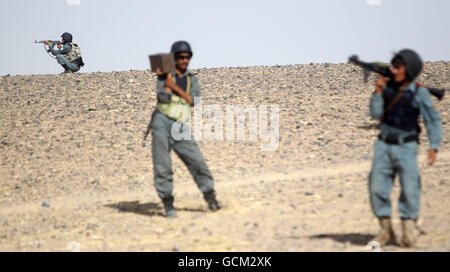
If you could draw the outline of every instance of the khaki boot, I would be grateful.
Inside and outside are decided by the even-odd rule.
[[[395,235],[392,226],[391,219],[388,217],[384,218],[379,218],[381,229],[379,233],[377,235],[373,240],[379,243],[380,247],[385,245],[389,242],[391,241],[395,241]]]
[[[416,221],[412,219],[404,219],[406,220],[402,220],[403,234],[401,242],[401,246],[406,247],[413,247],[417,241],[418,237],[418,231],[416,225]]]

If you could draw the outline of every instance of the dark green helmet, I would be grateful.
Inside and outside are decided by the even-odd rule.
[[[171,48],[171,54],[172,52],[175,56],[178,53],[190,53],[191,56],[193,56],[193,53],[190,46],[188,42],[184,41],[178,41],[174,43],[173,44]]]
[[[423,63],[420,57],[415,51],[408,49],[404,49],[395,54],[392,61],[399,59],[405,64],[406,68],[406,76],[407,76],[409,80],[413,80],[417,78],[423,68]]]
[[[72,42],[73,37],[72,34],[71,34],[67,32],[66,32],[61,35],[61,36],[65,42]]]

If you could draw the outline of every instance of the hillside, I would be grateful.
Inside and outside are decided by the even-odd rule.
[[[359,68],[349,64],[309,64],[303,65],[194,69],[201,85],[203,107],[214,105],[225,113],[227,105],[258,107],[262,105],[279,106],[279,145],[275,151],[265,151],[260,147],[266,140],[201,140],[199,145],[216,182],[217,195],[224,208],[216,213],[208,213],[202,197],[183,163],[173,154],[175,204],[180,217],[172,221],[162,217],[163,209],[154,189],[151,153],[151,136],[143,144],[143,136],[156,102],[156,77],[148,71],[0,77],[0,146],[1,154],[0,183],[0,251],[67,251],[67,244],[72,241],[80,243],[81,251],[361,251],[378,230],[377,222],[370,209],[367,182],[377,131],[376,122],[369,117],[368,106],[375,76],[366,84]],[[419,161],[423,187],[420,226],[423,233],[416,251],[450,251],[450,245],[450,182],[449,117],[450,99],[446,97],[436,104],[443,124],[444,137],[435,167],[426,166],[425,157],[428,146],[427,134],[422,132]],[[427,62],[419,80],[426,85],[450,89],[450,62]],[[394,244],[382,249],[388,251],[408,251]],[[399,214],[395,209],[395,229],[400,230]],[[399,193],[398,181],[392,196],[396,204]],[[206,123],[212,117],[204,113]]]

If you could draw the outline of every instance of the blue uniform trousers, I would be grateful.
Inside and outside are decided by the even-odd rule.
[[[73,72],[77,72],[80,68],[76,63],[71,62],[70,63],[66,57],[60,54],[59,53],[56,57],[57,62],[61,65],[67,65],[65,66]]]
[[[160,198],[164,198],[171,197],[173,192],[173,175],[170,152],[172,148],[187,167],[194,179],[194,180],[201,192],[206,192],[214,189],[214,182],[211,174],[206,164],[203,156],[195,140],[194,139],[186,140],[175,140],[172,134],[172,126],[177,122],[169,118],[165,114],[157,111],[153,116],[151,125],[152,131],[152,154],[154,170],[154,184]]]
[[[397,174],[399,175],[401,190],[398,206],[402,219],[410,219],[417,220],[419,213],[420,203],[421,187],[420,178],[418,170],[417,157],[417,151],[418,145],[415,141],[406,143],[396,144],[388,144],[381,140],[377,140],[375,144],[372,169],[369,176],[369,187],[371,206],[374,213],[377,217],[391,217],[391,203],[390,196],[395,176]]]

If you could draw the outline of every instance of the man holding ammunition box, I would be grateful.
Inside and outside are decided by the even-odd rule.
[[[175,71],[164,74],[158,68],[156,72],[158,76],[157,90],[158,100],[156,108],[152,116],[152,120],[150,124],[152,131],[152,152],[154,171],[154,183],[159,197],[161,198],[164,205],[166,217],[176,217],[176,212],[173,204],[174,200],[173,193],[173,173],[171,163],[170,150],[173,149],[188,168],[201,192],[202,192],[210,210],[215,211],[221,208],[215,197],[214,186],[214,181],[201,152],[195,140],[190,137],[189,140],[183,139],[179,139],[172,134],[173,128],[181,133],[185,134],[188,129],[185,124],[191,118],[191,108],[194,104],[194,98],[200,98],[200,89],[199,84],[195,76],[187,69],[191,58],[193,55],[190,45],[184,41],[179,41],[172,44],[171,51],[175,58]]]

